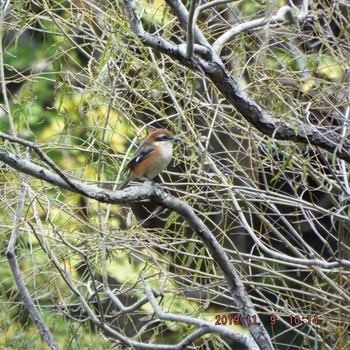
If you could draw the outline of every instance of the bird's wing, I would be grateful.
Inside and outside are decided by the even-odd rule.
[[[144,159],[151,155],[155,148],[155,146],[148,144],[144,144],[143,146],[138,148],[134,155],[127,164],[124,170],[124,171],[132,168]]]

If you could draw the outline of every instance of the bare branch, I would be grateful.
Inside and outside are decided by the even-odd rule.
[[[179,0],[166,0],[167,4],[173,9],[183,28],[187,28],[188,22],[188,18],[189,14],[184,4]],[[209,47],[209,44],[207,40],[203,34],[198,28],[194,21],[193,26],[194,36],[194,40],[195,40],[201,45]],[[130,1],[131,6],[134,6],[134,1]],[[128,1],[123,2],[126,4]]]
[[[188,16],[187,27],[187,34],[186,38],[187,42],[187,49],[186,56],[187,58],[191,58],[193,54],[194,46],[194,29],[196,25],[195,8],[196,10],[196,0],[191,0],[190,3],[190,8]]]
[[[245,346],[249,349],[259,349],[258,345],[254,341],[251,337],[247,337],[245,334],[238,332],[233,332],[229,330],[229,328],[222,326],[216,326],[212,323],[205,321],[189,317],[163,312],[160,308],[155,298],[151,287],[145,284],[144,289],[148,299],[152,306],[157,316],[162,320],[166,320],[176,322],[181,322],[194,325],[202,330],[201,335],[209,333],[217,333],[225,337],[231,338],[233,340]]]
[[[124,191],[109,191],[96,189],[90,186],[84,185],[71,181],[74,186],[71,187],[57,175],[36,165],[12,155],[0,148],[0,160],[12,167],[20,171],[72,191],[82,193],[86,196],[107,203],[128,203],[137,200],[149,198],[158,203],[181,214],[191,227],[197,234],[207,247],[216,262],[220,267],[227,283],[231,294],[240,312],[242,319],[246,326],[251,332],[257,343],[264,349],[272,349],[269,336],[262,324],[256,311],[235,269],[224,250],[211,232],[188,204],[164,193],[162,190],[153,186],[137,186],[129,188]],[[255,314],[257,322],[251,323],[247,323],[250,316]]]
[[[245,1],[217,0],[168,0],[164,2],[69,0],[63,3],[38,0],[16,6],[5,0],[1,2],[2,42],[0,116],[3,144],[0,148],[0,229],[9,233],[13,232],[22,173],[31,174],[26,183],[26,198],[19,227],[21,244],[14,247],[18,263],[26,266],[25,284],[38,311],[50,309],[64,316],[44,318],[52,333],[52,324],[78,323],[77,332],[67,334],[61,346],[68,347],[77,340],[84,341],[91,325],[97,330],[91,337],[91,346],[116,346],[155,350],[230,346],[239,333],[216,332],[215,325],[242,324],[244,313],[251,312],[251,319],[259,316],[268,330],[275,347],[347,349],[347,323],[343,321],[349,316],[350,247],[348,239],[350,223],[349,100],[349,36],[345,36],[350,20],[346,2],[290,1],[283,7],[274,1],[247,7]],[[174,149],[174,161],[160,178],[162,185],[157,187],[148,183],[131,186],[123,192],[114,190],[122,177],[122,169],[138,140],[149,127],[168,127],[184,141]],[[18,304],[18,288],[14,280],[4,280],[1,317],[7,320],[0,330],[12,345],[13,329],[19,329],[25,334],[13,347],[33,340],[25,318],[14,316],[26,311],[23,301]],[[260,328],[250,329],[241,342],[261,346],[257,339],[261,333],[267,349],[271,349],[270,342]],[[23,159],[28,147],[33,159]],[[46,288],[41,294],[38,281]],[[5,276],[10,267],[2,266]]]
[[[15,219],[11,236],[6,253],[9,264],[15,281],[26,308],[32,319],[36,325],[42,338],[52,350],[58,350],[58,347],[48,327],[42,318],[35,305],[29,293],[22,276],[15,252],[15,248],[19,231],[20,224],[26,196],[27,180],[27,174],[22,174],[22,182],[19,194],[19,198],[16,209]]]
[[[226,44],[231,40],[237,35],[242,32],[247,31],[254,28],[263,27],[269,24],[279,23],[283,23],[289,21],[286,19],[287,15],[291,17],[291,9],[288,5],[280,8],[276,15],[269,18],[261,18],[243,23],[230,29],[220,36],[213,44],[213,48],[219,55],[225,43]]]
[[[202,72],[211,80],[226,99],[230,103],[241,113],[243,117],[257,129],[264,134],[276,139],[293,141],[307,145],[314,145],[335,154],[341,159],[350,162],[350,140],[333,130],[308,124],[303,123],[297,120],[292,120],[288,121],[275,118],[270,114],[263,111],[260,106],[247,96],[240,88],[232,76],[218,57],[215,50],[206,45],[205,48],[206,55],[200,54],[196,57],[186,58],[186,50],[163,39],[159,36],[149,34],[141,30],[141,24],[138,18],[136,6],[134,0],[124,0],[124,4],[127,16],[132,30],[137,27],[136,33],[145,45],[166,54],[170,57],[176,59],[188,67],[197,71]],[[187,23],[188,14],[177,1],[167,1],[177,13],[181,14],[182,22]],[[289,13],[287,8],[283,8],[282,15]],[[282,16],[275,17],[280,20]],[[252,23],[256,26],[258,23]]]
[[[11,141],[17,144],[20,144],[29,148],[35,151],[44,162],[53,170],[57,173],[62,180],[66,182],[67,185],[69,185],[69,188],[74,188],[79,194],[81,190],[77,187],[77,185],[69,179],[53,161],[34,143],[18,138],[17,137],[8,135],[4,133],[0,132],[0,137],[6,140]]]

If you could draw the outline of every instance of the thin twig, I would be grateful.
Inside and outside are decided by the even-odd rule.
[[[3,57],[4,53],[3,46],[3,36],[5,32],[4,29],[4,20],[10,6],[10,0],[5,1],[1,0],[0,5],[1,5],[0,10],[0,76],[2,96],[4,101],[5,111],[8,117],[9,126],[11,135],[16,136],[15,126],[14,125],[10,106],[7,94],[6,82],[5,78],[4,65]]]

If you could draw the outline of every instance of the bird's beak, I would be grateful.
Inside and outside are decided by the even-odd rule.
[[[175,136],[175,137],[172,138],[173,143],[174,142],[178,142],[182,141],[181,138]]]

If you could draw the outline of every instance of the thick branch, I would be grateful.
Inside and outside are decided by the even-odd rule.
[[[182,2],[181,0],[166,0],[167,4],[173,9],[182,27],[185,28],[187,27],[188,23],[189,14],[185,6]],[[205,46],[209,46],[209,44],[207,40],[203,34],[198,28],[195,23],[193,23],[189,25],[193,25],[194,39],[200,44]],[[133,0],[129,3],[133,6]],[[125,5],[128,1],[124,1]]]
[[[220,91],[233,106],[241,113],[243,117],[260,131],[266,135],[277,139],[298,142],[319,147],[332,153],[336,153],[339,158],[345,160],[350,163],[350,140],[344,138],[341,134],[323,127],[318,127],[295,120],[288,121],[275,118],[271,115],[262,111],[262,109],[241,90],[233,78],[221,63],[213,61],[209,63],[200,60],[202,69]]]
[[[256,342],[260,345],[262,349],[273,349],[268,334],[263,326],[238,274],[221,245],[218,242],[213,234],[188,204],[174,197],[167,194],[161,189],[155,186],[149,185],[136,186],[128,188],[123,191],[113,191],[100,189],[70,180],[68,182],[74,184],[71,186],[58,175],[52,172],[8,152],[0,147],[0,160],[16,170],[43,180],[59,187],[65,189],[82,194],[87,197],[103,202],[117,204],[133,202],[149,198],[165,207],[173,210],[182,216],[203,242],[223,273],[225,279],[232,297],[238,308],[243,321],[251,332]],[[256,322],[249,324],[246,322],[252,315],[256,316]]]
[[[145,284],[144,290],[157,316],[162,320],[166,320],[174,322],[181,322],[194,325],[203,331],[201,335],[220,331],[220,334],[227,337],[232,339],[237,342],[244,345],[249,349],[259,349],[253,339],[240,332],[234,332],[236,333],[229,332],[229,328],[224,326],[217,326],[210,322],[185,316],[164,312],[160,308],[153,294],[151,287]]]
[[[214,49],[207,44],[203,45],[194,44],[194,55],[187,59],[186,45],[175,45],[158,36],[144,32],[140,21],[136,22],[137,15],[137,11],[133,0],[124,0],[125,10],[132,30],[141,40],[144,44],[177,60],[184,65],[192,69],[205,74],[214,84],[220,92],[224,95],[228,102],[236,108],[246,120],[262,133],[270,137],[281,140],[288,140],[318,147],[335,154],[340,158],[350,163],[350,140],[336,132],[322,127],[318,127],[295,120],[286,121],[274,117],[270,114],[263,111],[260,106],[248,97],[240,88],[232,76],[226,68]],[[167,0],[167,2],[173,9],[181,20],[180,22],[186,30],[188,12],[184,10],[177,0]],[[281,14],[290,14],[286,7],[283,7],[275,19],[279,19]],[[133,30],[137,26],[137,31]]]

